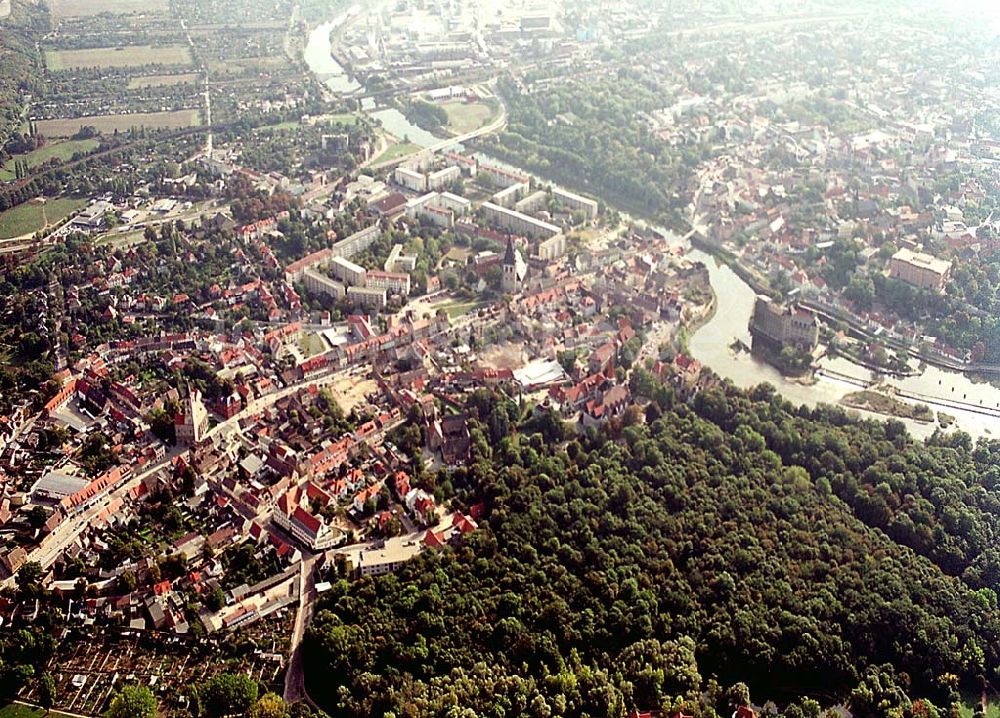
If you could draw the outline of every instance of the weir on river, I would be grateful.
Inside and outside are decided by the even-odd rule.
[[[792,402],[814,406],[820,403],[838,404],[845,395],[870,385],[876,377],[873,372],[842,357],[825,357],[820,362],[815,383],[810,385],[787,379],[776,369],[752,354],[730,350],[735,339],[749,346],[751,341],[748,328],[756,294],[732,269],[704,251],[692,249],[687,256],[705,264],[719,305],[714,317],[689,338],[689,348],[695,359],[743,389],[768,381],[783,397]],[[882,383],[895,387],[899,397],[942,408],[956,417],[956,426],[976,437],[1000,433],[1000,389],[985,383],[976,383],[961,373],[928,366],[919,375],[903,378],[881,377]],[[924,437],[932,433],[936,425],[904,420],[913,436]]]

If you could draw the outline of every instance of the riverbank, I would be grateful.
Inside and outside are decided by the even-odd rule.
[[[912,404],[898,399],[893,396],[876,391],[865,390],[848,394],[840,400],[841,404],[850,408],[865,410],[871,412],[898,418],[910,419],[921,423],[928,424],[934,422],[934,411],[924,404]]]
[[[690,242],[693,247],[713,256],[727,266],[745,283],[753,289],[756,294],[769,296],[773,298],[778,298],[777,294],[767,283],[748,268],[741,264],[734,254],[723,248],[703,240],[696,233],[691,235]]]
[[[682,324],[678,336],[680,342],[681,332],[683,333],[683,349],[687,354],[687,339],[713,320],[716,314],[718,307],[718,298],[714,290],[710,284],[711,298],[708,304],[697,318],[692,319]]]

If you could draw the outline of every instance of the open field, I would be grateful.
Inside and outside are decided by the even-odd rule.
[[[102,13],[129,14],[152,13],[165,13],[168,9],[168,0],[49,0],[48,5],[53,18],[90,16]]]
[[[494,115],[494,111],[489,105],[480,102],[472,103],[467,103],[463,101],[453,101],[440,105],[448,114],[448,122],[446,129],[457,135],[462,135],[480,128],[487,124]]]
[[[124,115],[99,115],[68,119],[46,120],[35,121],[39,132],[48,137],[71,137],[84,126],[91,126],[101,133],[112,134],[115,130],[126,131],[134,127],[143,127],[153,129],[173,129],[196,126],[201,123],[200,112],[194,109],[186,109],[166,112],[148,113],[136,113]]]
[[[975,709],[979,707],[979,702],[975,697],[969,696],[963,696],[963,700],[960,704],[960,710],[961,718],[970,718],[974,715]],[[994,702],[990,702],[987,706],[985,714],[986,718],[1000,718],[1000,706]],[[4,718],[1,713],[0,718]]]
[[[92,151],[98,147],[100,141],[93,139],[73,140],[62,142],[51,142],[32,152],[14,157],[4,165],[0,167],[0,181],[15,179],[14,161],[26,161],[29,167],[36,167],[54,158],[64,161],[70,160],[75,153],[84,153]]]
[[[46,205],[25,203],[4,212],[0,213],[0,239],[8,239],[33,233],[43,228],[45,219],[52,225],[87,203],[83,200],[62,198],[47,201]]]
[[[138,89],[183,84],[193,84],[197,82],[199,78],[198,73],[185,73],[181,74],[159,75],[151,75],[131,78],[128,84],[128,89]]]
[[[316,118],[318,122],[329,123],[338,123],[346,125],[356,125],[360,119],[360,115],[353,113],[339,113],[337,114],[324,115]]]
[[[300,339],[299,344],[299,348],[304,357],[310,357],[323,352],[327,351],[327,345],[319,334],[315,333],[304,333]]]
[[[390,161],[419,152],[422,148],[418,145],[408,142],[399,142],[391,145],[375,159],[373,163],[377,164]]]
[[[518,369],[527,363],[529,356],[522,342],[516,342],[490,346],[480,352],[480,360],[484,366],[495,369]]]
[[[44,716],[50,716],[56,718],[69,715],[67,714],[54,710],[46,712],[45,710],[20,704],[10,704],[0,709],[0,718],[41,718]]]
[[[288,66],[288,60],[283,56],[276,55],[260,57],[228,59],[224,61],[211,61],[207,63],[209,71],[214,77],[237,76],[252,73],[277,70]]]
[[[84,68],[106,68],[137,67],[154,64],[159,65],[178,65],[191,66],[192,60],[189,47],[182,45],[173,45],[158,47],[146,45],[107,48],[96,48],[72,50],[46,50],[45,55],[47,67],[52,71],[69,70]]]
[[[330,388],[331,394],[346,415],[354,408],[365,404],[367,396],[378,391],[378,384],[373,379],[360,379],[356,377],[349,377],[334,384]]]
[[[450,319],[454,319],[465,315],[490,305],[489,301],[475,300],[465,301],[455,300],[455,301],[445,304],[440,307],[446,311]]]

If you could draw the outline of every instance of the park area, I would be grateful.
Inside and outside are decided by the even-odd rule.
[[[84,200],[61,198],[42,203],[25,203],[0,213],[0,240],[14,238],[32,234],[43,228],[47,222],[51,226],[86,204]]]
[[[468,103],[464,101],[452,101],[441,105],[448,115],[448,121],[446,129],[456,135],[462,135],[476,130],[487,124],[495,115],[493,108],[482,102]]]
[[[32,152],[12,157],[7,163],[0,167],[0,181],[9,181],[15,179],[15,162],[26,162],[29,168],[35,168],[53,159],[58,159],[64,162],[71,160],[74,154],[79,153],[84,154],[92,151],[97,148],[99,144],[98,140],[91,139],[60,142],[50,142]]]
[[[416,153],[422,150],[420,146],[410,142],[397,142],[386,148],[372,163],[376,165],[391,162]]]
[[[92,68],[107,68],[140,67],[150,65],[181,65],[188,66],[192,64],[192,58],[189,47],[185,45],[152,46],[148,45],[132,45],[118,47],[54,50],[45,51],[46,65],[50,71],[59,71]]]
[[[200,111],[195,108],[163,112],[87,116],[75,118],[43,120],[36,121],[36,127],[45,137],[73,137],[82,127],[89,126],[103,134],[111,134],[117,131],[124,132],[134,128],[159,129],[177,129],[201,125]]]
[[[54,18],[93,16],[101,13],[126,14],[167,13],[169,0],[48,0],[48,5],[51,13]]]

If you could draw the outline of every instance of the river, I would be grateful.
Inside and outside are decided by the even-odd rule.
[[[692,259],[702,261],[708,268],[711,284],[718,300],[718,308],[713,318],[690,337],[689,348],[695,359],[740,387],[747,388],[768,381],[789,401],[810,406],[820,403],[836,404],[846,395],[860,389],[856,384],[823,375],[818,376],[815,384],[809,386],[787,379],[765,362],[747,353],[734,351],[729,347],[737,338],[749,346],[750,338],[748,327],[755,296],[754,291],[727,266],[701,250],[692,249],[689,254]],[[952,402],[963,402],[975,406],[1000,408],[1000,389],[984,383],[975,383],[962,374],[927,366],[920,375],[901,379],[885,379],[886,383],[896,386],[905,391],[917,394],[936,411],[942,411],[956,418],[955,426],[975,437],[1000,435],[1000,418],[955,406]],[[842,358],[824,358],[819,367],[865,382],[872,378],[871,371]],[[936,425],[904,420],[912,435],[923,439],[932,433]],[[862,412],[868,416],[885,419],[884,416]],[[934,402],[950,404],[944,407]]]
[[[398,109],[388,108],[368,113],[372,117],[378,120],[387,132],[400,140],[407,139],[412,143],[425,148],[439,144],[442,140],[431,133],[411,123]]]
[[[361,11],[360,6],[355,5],[332,20],[318,26],[310,32],[303,54],[304,60],[312,72],[334,93],[347,95],[355,93],[362,88],[332,56],[331,33]],[[380,122],[387,132],[400,140],[406,139],[421,147],[430,147],[439,143],[444,138],[439,138],[409,122],[399,110],[392,108],[375,111],[375,102],[369,98],[365,98],[362,102],[362,109]]]
[[[330,21],[317,26],[310,34],[304,49],[303,58],[310,69],[331,91],[341,94],[349,94],[361,89],[361,85],[349,75],[343,67],[331,55],[331,33],[361,9],[357,5]]]

